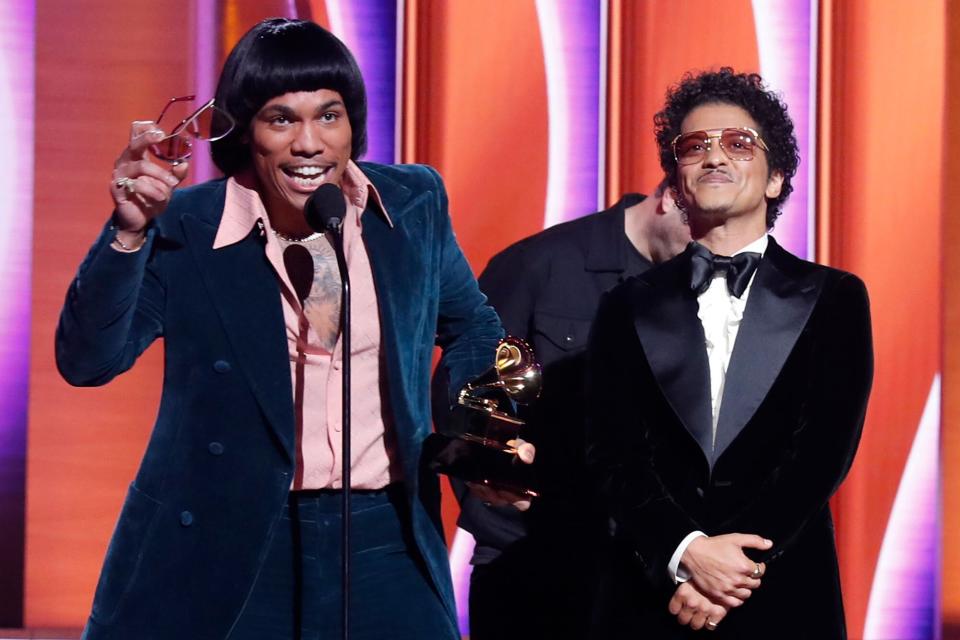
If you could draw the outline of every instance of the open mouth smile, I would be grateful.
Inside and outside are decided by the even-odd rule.
[[[318,187],[323,181],[332,168],[331,166],[303,165],[297,166],[287,166],[281,168],[282,172],[291,179],[294,184],[301,187],[311,189]]]

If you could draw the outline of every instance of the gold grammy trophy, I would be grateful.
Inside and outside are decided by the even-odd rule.
[[[532,466],[519,460],[514,442],[519,437],[524,421],[513,414],[511,401],[525,405],[539,397],[542,381],[541,366],[535,361],[532,349],[523,340],[508,336],[497,345],[494,366],[461,388],[453,413],[450,428],[430,435],[424,444],[424,453],[432,470],[468,481],[480,483],[530,496],[537,496],[536,483]]]

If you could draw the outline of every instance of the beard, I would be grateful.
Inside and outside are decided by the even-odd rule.
[[[695,202],[688,202],[688,212],[695,215],[699,214],[712,217],[721,216],[727,213],[731,210],[732,204],[729,198],[718,197],[714,194],[708,194],[707,198],[702,198]]]

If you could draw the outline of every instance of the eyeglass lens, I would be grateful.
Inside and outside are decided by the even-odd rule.
[[[192,153],[192,144],[189,136],[177,135],[170,136],[151,146],[152,153],[159,159],[169,162],[180,162],[189,158]]]
[[[707,131],[698,131],[685,134],[678,139],[675,145],[676,157],[681,164],[690,164],[702,161],[707,154],[709,145],[713,144],[713,140],[718,139],[721,147],[728,157],[733,160],[752,160],[756,143],[754,136],[750,132],[740,129],[723,129],[719,136],[709,136]]]

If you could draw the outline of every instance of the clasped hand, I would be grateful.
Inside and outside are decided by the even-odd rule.
[[[681,564],[690,576],[690,580],[679,585],[668,606],[670,613],[676,616],[679,623],[695,629],[706,628],[713,631],[731,608],[740,607],[750,596],[753,590],[761,587],[761,579],[766,569],[765,563],[756,563],[744,554],[743,548],[766,550],[772,548],[772,542],[756,535],[734,533],[709,537],[704,535],[691,542],[681,558]]]

